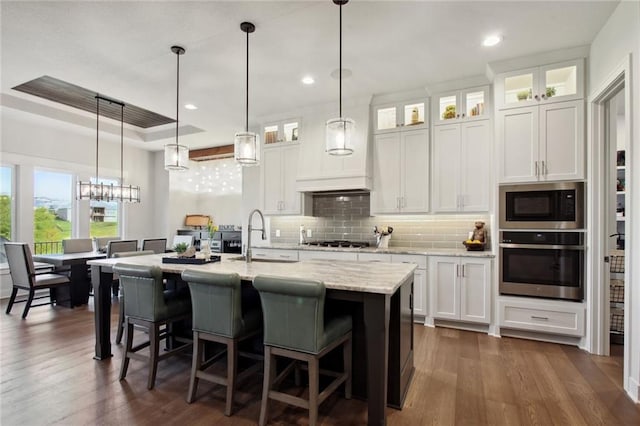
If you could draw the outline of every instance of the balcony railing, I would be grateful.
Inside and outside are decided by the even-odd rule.
[[[62,241],[49,241],[45,242],[34,242],[34,255],[45,254],[54,254],[63,252]]]

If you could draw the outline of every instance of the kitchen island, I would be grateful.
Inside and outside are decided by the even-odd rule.
[[[354,363],[353,379],[354,395],[368,400],[368,425],[382,425],[386,423],[385,405],[401,408],[413,373],[413,321],[412,290],[415,264],[377,263],[373,268],[371,264],[341,261],[259,262],[247,263],[233,258],[237,255],[222,254],[220,262],[203,265],[191,265],[162,263],[163,254],[127,258],[96,260],[88,262],[92,268],[92,280],[94,287],[95,323],[96,336],[95,359],[102,360],[112,356],[110,337],[112,266],[117,263],[160,267],[166,276],[175,278],[186,269],[195,269],[214,272],[238,273],[243,281],[250,283],[258,275],[270,275],[323,281],[327,289],[327,299],[348,305],[353,316],[354,330],[353,359],[359,361]]]

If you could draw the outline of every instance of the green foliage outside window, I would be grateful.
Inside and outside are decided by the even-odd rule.
[[[11,200],[10,196],[6,195],[0,195],[0,236],[6,238],[7,240],[11,240]]]

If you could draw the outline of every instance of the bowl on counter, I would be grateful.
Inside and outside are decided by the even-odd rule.
[[[467,251],[482,251],[485,249],[485,245],[487,245],[483,242],[475,242],[463,241],[462,244],[466,247]]]

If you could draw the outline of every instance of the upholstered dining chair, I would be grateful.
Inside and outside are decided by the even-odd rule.
[[[111,236],[113,237],[94,237],[93,239],[95,247],[93,248],[97,251],[105,253],[107,252],[107,247],[110,241],[113,241],[120,240],[120,238],[116,236]]]
[[[89,252],[93,251],[93,243],[92,239],[88,238],[78,238],[76,239],[66,239],[62,241],[63,251],[64,254],[75,253]]]
[[[22,317],[24,320],[32,306],[39,306],[56,303],[60,302],[58,290],[67,286],[67,293],[70,299],[70,292],[69,288],[70,282],[69,278],[65,275],[52,273],[44,273],[40,274],[36,273],[30,248],[27,243],[18,243],[6,242],[4,244],[11,277],[13,285],[12,292],[7,306],[6,313],[10,314],[19,289],[28,291],[28,295]],[[35,297],[35,292],[42,289],[49,289],[51,302],[36,305],[32,305],[33,300],[42,298],[48,296],[43,296]]]
[[[107,247],[106,252],[107,258],[113,258],[115,253],[122,252],[129,252],[137,250],[137,240],[112,240],[107,243]],[[113,297],[117,297],[119,293],[119,282],[115,276],[112,285],[112,293]]]
[[[119,324],[115,342],[120,345],[123,335],[124,331],[124,322],[125,317],[124,304],[124,297],[122,294],[119,301],[119,317],[118,322]],[[121,258],[154,254],[153,250],[143,250],[141,251],[120,252],[114,253],[113,258]]]
[[[157,238],[153,239],[144,239],[142,242],[142,250],[152,250],[156,254],[161,254],[166,252],[167,240],[166,238]]]
[[[118,262],[113,269],[119,276],[123,289],[125,301],[125,342],[119,379],[123,380],[126,376],[130,359],[147,361],[149,370],[147,388],[152,389],[155,384],[158,362],[172,356],[189,347],[190,342],[174,335],[169,326],[174,322],[189,318],[191,314],[191,302],[187,292],[183,296],[164,291],[162,279],[162,270],[156,266],[149,267],[132,265]],[[140,326],[148,329],[149,341],[133,347],[134,325]],[[159,341],[171,337],[185,344],[159,354]],[[149,356],[141,355],[138,351],[149,346]]]
[[[350,400],[352,377],[351,371],[352,359],[352,320],[350,316],[338,316],[331,318],[325,318],[325,300],[326,290],[323,282],[279,277],[257,276],[252,283],[259,293],[263,311],[264,335],[264,374],[263,389],[259,422],[261,426],[267,424],[269,399],[273,399],[309,410],[309,425],[316,425],[319,405],[335,390],[342,384],[345,383],[345,397]],[[308,363],[309,387],[308,400],[273,389],[294,369],[299,361]],[[327,374],[336,378],[321,392],[319,388],[319,359],[341,345],[343,350],[343,372]],[[275,356],[287,357],[294,360],[276,377]]]
[[[243,311],[241,296],[241,281],[238,273],[215,273],[192,270],[184,270],[181,278],[188,283],[192,302],[193,348],[192,367],[187,402],[193,402],[200,379],[226,386],[226,401],[224,414],[229,417],[232,413],[234,393],[236,382],[256,372],[263,364],[257,363],[243,371],[241,375],[237,374],[237,359],[239,355],[255,359],[263,359],[252,354],[238,351],[239,343],[257,335],[262,332],[262,315],[259,308],[251,309]],[[208,360],[204,360],[204,341],[216,342],[225,345],[227,358],[227,371],[225,376],[205,372],[225,351],[215,354]]]

